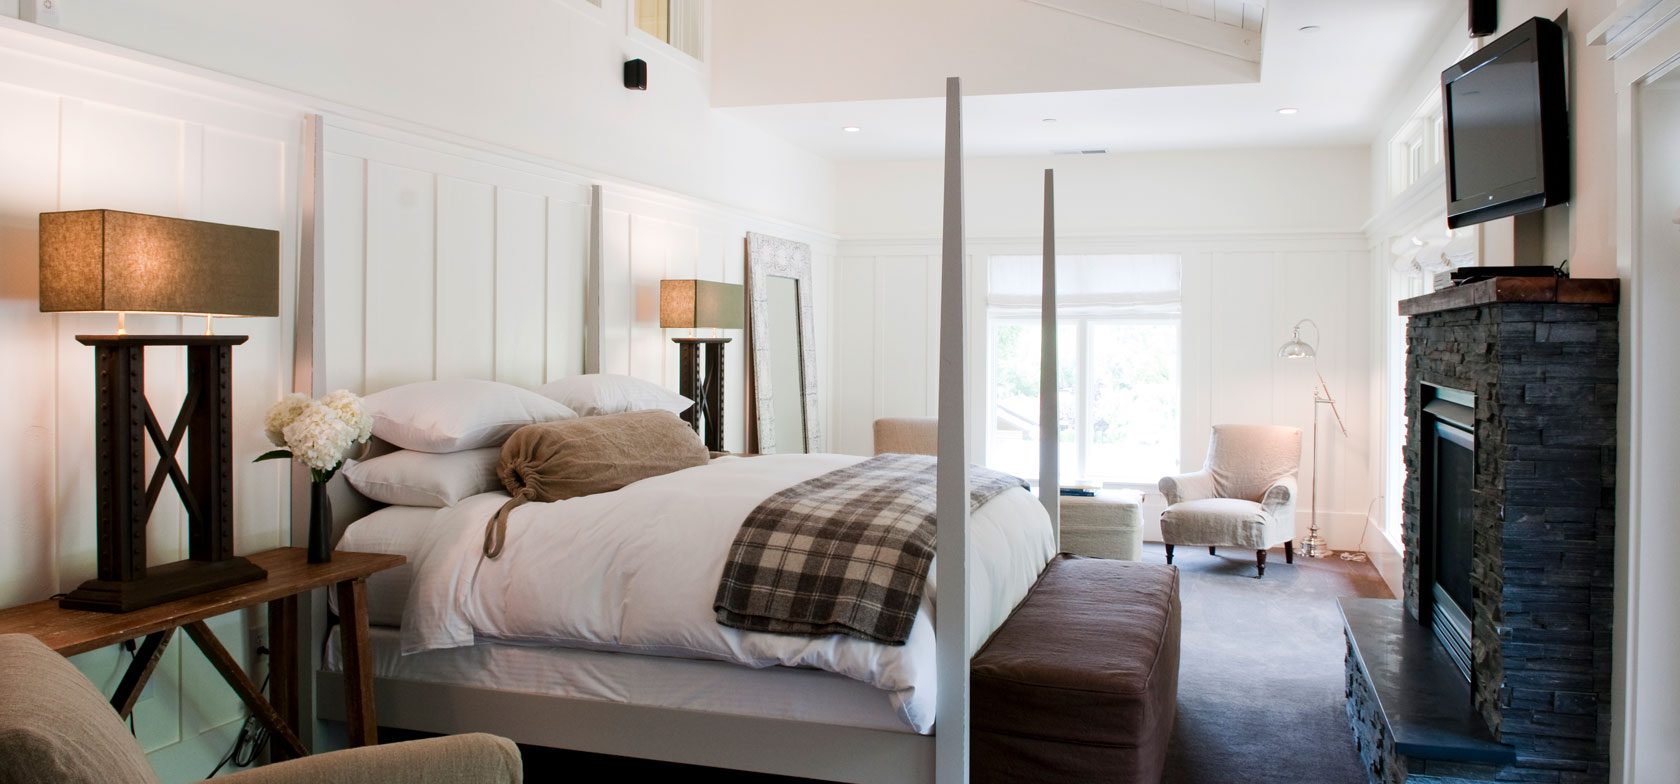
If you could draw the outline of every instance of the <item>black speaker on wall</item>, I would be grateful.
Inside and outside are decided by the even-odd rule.
[[[644,91],[648,89],[648,72],[646,60],[638,59],[632,59],[625,62],[623,68],[623,85],[628,89]]]
[[[1469,32],[1471,37],[1476,38],[1484,37],[1495,33],[1498,27],[1497,16],[1498,0],[1469,0]]]

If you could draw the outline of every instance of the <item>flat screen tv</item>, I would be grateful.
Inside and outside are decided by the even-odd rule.
[[[1442,81],[1449,227],[1460,227],[1527,212],[1566,202],[1570,197],[1570,158],[1563,30],[1556,22],[1537,17],[1519,26],[1443,72]]]

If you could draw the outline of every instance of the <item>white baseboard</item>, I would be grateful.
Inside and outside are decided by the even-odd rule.
[[[1383,578],[1395,598],[1402,598],[1402,581],[1404,570],[1404,559],[1401,546],[1377,528],[1373,522],[1368,529],[1364,551],[1370,556],[1370,561]]]
[[[1395,549],[1381,532],[1374,527],[1367,531],[1363,531],[1367,523],[1364,512],[1334,512],[1321,510],[1318,515],[1322,534],[1333,551],[1381,548]],[[1151,493],[1146,498],[1140,511],[1144,522],[1144,541],[1158,542],[1162,540],[1159,518],[1166,505],[1157,493]],[[1298,541],[1306,538],[1309,527],[1309,516],[1301,510],[1297,510]],[[1363,546],[1360,539],[1362,530],[1365,534]]]

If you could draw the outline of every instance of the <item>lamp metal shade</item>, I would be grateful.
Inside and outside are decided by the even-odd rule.
[[[744,289],[742,285],[703,280],[683,279],[661,280],[661,297],[660,324],[662,328],[688,328],[740,329],[744,327]]]
[[[89,210],[40,214],[40,311],[45,312],[107,311],[273,317],[279,314],[279,233],[275,231],[109,210]]]
[[[1279,348],[1278,357],[1293,359],[1305,359],[1315,357],[1316,351],[1312,345],[1301,340],[1298,336],[1288,341]]]

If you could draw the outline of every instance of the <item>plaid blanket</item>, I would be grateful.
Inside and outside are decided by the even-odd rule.
[[[765,500],[750,514],[736,535],[713,605],[721,625],[744,630],[817,636],[843,634],[892,645],[905,643],[922,599],[935,549],[936,461],[931,457],[887,453],[786,488]],[[979,467],[970,469],[970,509],[978,507],[1012,487],[1028,487],[1021,479]]]

